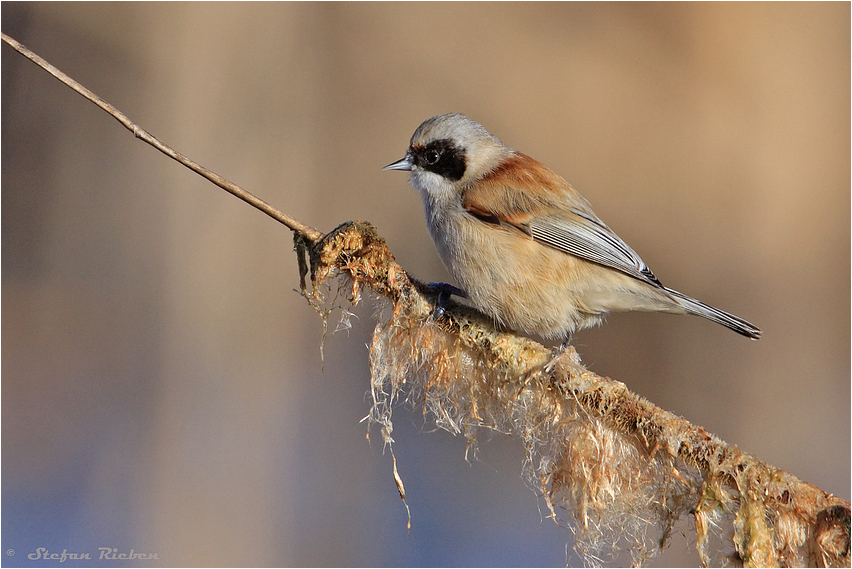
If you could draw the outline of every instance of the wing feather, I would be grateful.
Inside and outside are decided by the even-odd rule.
[[[520,153],[514,153],[512,157],[463,193],[462,205],[470,214],[487,223],[517,229],[546,245],[588,261],[612,268],[639,280],[658,286],[662,286],[641,258],[619,237],[594,214],[588,202],[557,174],[533,159]]]

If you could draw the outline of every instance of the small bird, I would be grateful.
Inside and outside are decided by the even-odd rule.
[[[415,130],[405,156],[383,169],[410,171],[410,183],[421,194],[428,228],[441,259],[463,290],[444,284],[445,289],[467,297],[474,307],[493,318],[499,324],[525,334],[569,342],[575,331],[599,324],[607,313],[621,311],[649,311],[699,315],[755,340],[762,332],[749,322],[664,286],[632,249],[595,215],[588,201],[557,174],[529,156],[510,149],[477,122],[461,114],[446,114],[427,119]]]

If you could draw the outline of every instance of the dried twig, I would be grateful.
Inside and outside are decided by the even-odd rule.
[[[697,549],[702,564],[731,562],[751,566],[850,566],[850,504],[765,463],[629,391],[622,383],[597,376],[583,367],[574,349],[554,352],[527,338],[498,330],[484,315],[452,302],[440,319],[434,318],[435,291],[407,277],[373,227],[364,223],[344,223],[327,236],[297,221],[160,142],[107,103],[5,34],[1,39],[114,117],[136,136],[294,230],[302,292],[323,315],[318,286],[342,273],[351,287],[351,302],[356,303],[364,285],[391,302],[378,322],[370,349],[373,405],[368,420],[379,425],[385,444],[391,444],[392,408],[403,397],[430,413],[439,427],[466,437],[475,446],[477,431],[483,428],[513,434],[524,443],[527,453],[525,468],[530,484],[544,496],[555,520],[559,509],[568,510],[577,548],[587,563],[597,564],[606,553],[628,546],[636,564],[663,549],[675,521],[687,513],[694,517]],[[310,272],[312,289],[309,293],[306,278]],[[402,481],[395,475],[403,498]]]
[[[117,120],[137,137],[210,181],[221,188],[263,212],[314,242],[322,238],[322,233],[293,219],[264,201],[217,174],[203,167],[167,145],[131,121],[128,117],[85,87],[6,34],[1,33],[2,40],[66,85],[99,107]]]

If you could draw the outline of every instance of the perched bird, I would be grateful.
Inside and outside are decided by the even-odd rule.
[[[503,326],[528,334],[568,342],[575,331],[599,324],[606,313],[618,311],[650,311],[698,315],[723,325],[747,337],[758,340],[762,330],[742,319],[663,286],[639,256],[594,214],[589,203],[561,177],[537,161],[504,145],[480,124],[461,114],[445,114],[428,119],[414,131],[406,156],[383,169],[410,171],[410,182],[422,196],[428,228],[442,260],[473,305]]]

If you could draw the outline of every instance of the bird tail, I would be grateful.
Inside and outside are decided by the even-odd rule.
[[[682,307],[687,313],[703,317],[717,323],[727,327],[736,332],[749,338],[757,340],[761,337],[762,331],[751,323],[734,315],[708,305],[674,290],[663,287]]]

